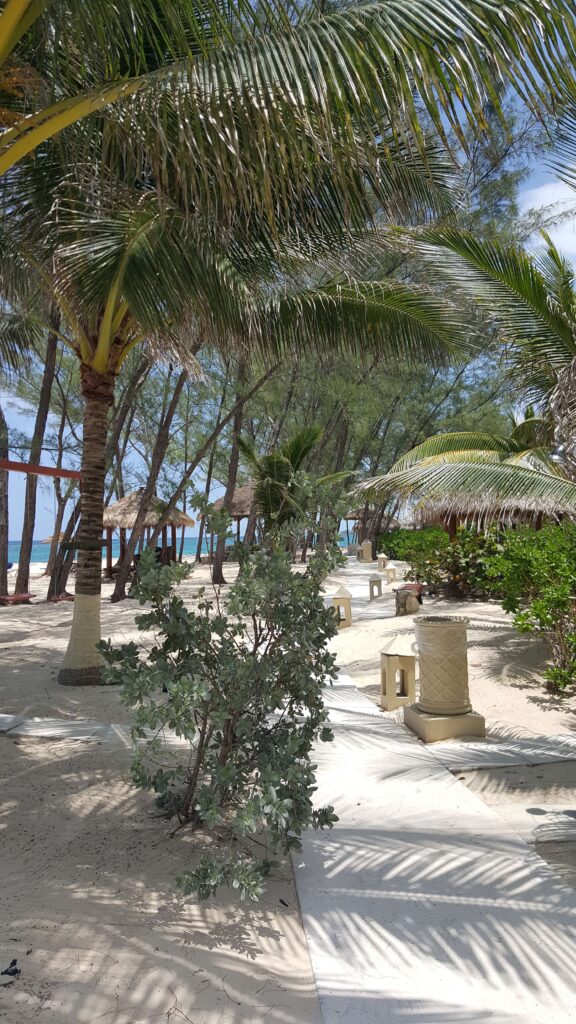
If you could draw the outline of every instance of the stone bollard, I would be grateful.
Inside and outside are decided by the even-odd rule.
[[[371,601],[378,597],[382,597],[382,579],[378,574],[373,574],[369,579],[369,600]]]
[[[358,560],[365,562],[369,562],[373,561],[372,554],[372,541],[364,541],[359,548],[358,556]]]
[[[387,582],[389,584],[397,580],[397,568],[393,563],[389,563],[384,571],[386,576]]]
[[[469,696],[467,656],[467,619],[458,617],[424,615],[415,618],[416,648],[418,652],[420,669],[420,695],[418,703],[406,708],[404,715],[405,724],[426,742],[430,742],[465,736],[485,736],[485,719],[472,710]]]
[[[379,571],[384,571],[387,565],[389,560],[387,555],[381,553],[377,555],[378,567]]]
[[[390,711],[413,703],[416,699],[416,687],[415,670],[416,660],[411,639],[407,636],[395,636],[385,646],[380,653],[381,669],[381,706],[383,710]]]
[[[351,594],[346,588],[340,587],[332,597],[332,603],[336,610],[339,629],[350,627],[352,624],[351,601]]]

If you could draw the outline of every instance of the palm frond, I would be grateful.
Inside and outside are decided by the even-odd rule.
[[[323,435],[323,428],[317,425],[304,428],[296,434],[291,437],[280,449],[281,455],[287,460],[291,467],[293,473],[296,473],[302,466],[307,457],[320,441]]]
[[[6,170],[34,148],[81,118],[87,118],[85,131],[73,136],[77,154],[91,137],[90,112],[114,104],[105,121],[107,150],[138,166],[151,165],[156,181],[173,188],[177,182],[190,202],[215,220],[242,207],[273,223],[315,184],[318,167],[330,168],[339,196],[348,196],[349,210],[366,207],[366,182],[378,182],[382,167],[382,139],[410,134],[416,149],[424,142],[423,121],[431,122],[441,137],[452,127],[463,143],[463,123],[483,131],[485,103],[500,111],[498,81],[509,82],[523,98],[548,104],[558,89],[563,63],[574,53],[574,17],[569,1],[518,0],[370,0],[324,7],[310,1],[298,6],[277,0],[254,5],[216,0],[168,0],[160,5],[150,0],[134,0],[129,4],[71,1],[33,5],[36,21],[25,20],[13,40],[15,59],[32,57],[60,103],[56,110],[42,108],[39,96],[28,97],[33,112],[0,139],[0,167]]]
[[[529,352],[529,358],[548,365],[554,371],[559,372],[576,354],[576,341],[571,324],[560,306],[552,301],[548,283],[532,256],[523,250],[492,241],[487,242],[456,228],[444,228],[425,232],[422,250],[427,259],[430,269],[448,277],[458,288],[466,290],[488,311],[493,321],[505,337]]]
[[[472,502],[478,506],[483,502],[487,508],[512,508],[521,503],[541,501],[548,501],[559,511],[576,512],[576,484],[561,475],[502,462],[497,464],[470,462],[460,462],[429,466],[413,466],[403,471],[372,478],[361,483],[353,491],[354,496],[366,501],[381,502],[396,494],[417,504],[448,497],[456,508]]]
[[[499,461],[509,455],[512,448],[510,438],[485,432],[453,432],[433,436],[418,444],[398,460],[391,469],[391,473],[403,472],[412,466],[428,460],[439,460],[455,457],[457,461],[466,461],[469,452],[486,456],[493,455],[495,459]]]

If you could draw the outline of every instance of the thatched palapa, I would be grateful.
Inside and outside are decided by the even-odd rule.
[[[117,529],[120,533],[120,549],[122,558],[127,530],[133,530],[142,500],[143,488],[130,493],[112,505],[108,506],[104,511],[103,524],[106,534],[106,574],[109,579],[112,575],[112,532]],[[143,526],[148,532],[162,524],[161,561],[167,563],[176,557],[176,529],[195,525],[195,521],[181,510],[175,509],[165,518],[166,503],[153,494],[148,505]],[[171,527],[172,539],[170,547],[167,541],[167,527]]]
[[[103,526],[107,529],[133,529],[142,499],[143,488],[130,493],[112,505],[108,506],[104,512]],[[166,520],[164,520],[164,512],[167,504],[155,495],[150,500],[144,523],[145,528],[154,528],[160,524],[167,526],[181,527],[194,526],[196,522],[180,509],[174,509]]]
[[[574,518],[574,509],[569,510],[553,499],[537,498],[532,499],[512,497],[506,501],[488,492],[481,496],[470,493],[462,493],[426,500],[414,508],[414,517],[416,525],[420,527],[433,525],[442,526],[453,536],[458,525],[475,526],[481,530],[490,525],[509,526],[527,523],[540,526],[544,520],[555,522],[564,517]]]
[[[250,481],[235,489],[228,511],[233,520],[239,520],[249,517],[251,513],[255,487],[254,481]],[[224,498],[221,498],[214,502],[213,506],[216,511],[221,511],[224,507]]]

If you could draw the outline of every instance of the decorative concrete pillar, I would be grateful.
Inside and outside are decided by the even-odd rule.
[[[469,696],[468,681],[466,619],[452,616],[425,616],[415,618],[416,645],[420,666],[420,697],[418,703],[405,709],[404,723],[426,742],[464,736],[485,736],[485,722],[483,717],[472,710]]]
[[[369,579],[369,600],[371,601],[378,597],[382,597],[382,579],[378,574],[373,574]]]
[[[358,555],[359,560],[366,562],[373,562],[372,553],[372,541],[365,541],[360,545],[360,549]]]
[[[332,603],[336,610],[339,629],[350,627],[352,624],[351,601],[352,594],[345,588],[341,587],[335,593],[332,597]]]
[[[379,571],[383,571],[387,565],[389,560],[387,555],[382,553],[377,555],[378,567]]]
[[[397,580],[397,571],[396,567],[393,563],[389,563],[384,570],[386,577],[387,583],[389,584]]]
[[[416,685],[415,672],[416,658],[409,637],[397,636],[388,642],[380,654],[381,664],[381,706],[383,710],[390,711],[412,704],[416,698]]]

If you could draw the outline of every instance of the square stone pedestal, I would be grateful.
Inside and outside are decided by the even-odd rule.
[[[485,720],[483,716],[473,711],[460,715],[437,715],[426,713],[421,710],[414,704],[404,708],[404,724],[426,743],[468,736],[485,737]]]

